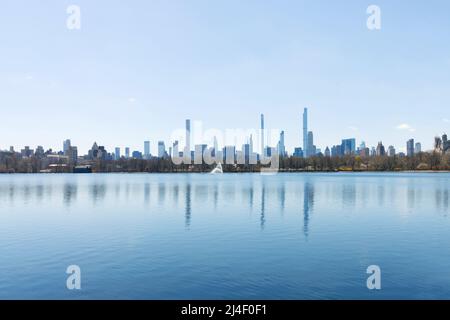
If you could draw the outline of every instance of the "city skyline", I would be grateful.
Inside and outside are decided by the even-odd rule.
[[[35,150],[29,145],[17,148],[11,144],[8,149],[0,149],[0,151],[21,152],[25,157],[34,154],[43,154],[51,150],[55,154],[60,153],[72,159],[82,155],[89,155],[97,149],[106,154],[107,150],[115,150],[109,153],[114,160],[120,159],[122,154],[124,158],[136,158],[149,159],[153,157],[163,158],[168,156],[173,157],[172,150],[182,154],[186,152],[197,154],[199,146],[203,152],[208,147],[217,151],[222,149],[225,154],[225,149],[232,147],[236,156],[236,151],[243,151],[246,157],[254,154],[269,156],[273,149],[281,156],[290,156],[306,158],[320,154],[331,157],[348,155],[377,156],[384,155],[393,156],[398,154],[410,157],[421,152],[430,152],[442,146],[441,134],[434,137],[433,148],[422,150],[422,143],[412,138],[406,140],[406,148],[398,147],[380,140],[376,146],[368,146],[364,140],[359,141],[358,148],[356,138],[343,138],[335,143],[330,143],[322,148],[316,146],[313,142],[313,132],[308,129],[308,108],[304,108],[302,116],[302,134],[298,146],[289,151],[285,144],[285,130],[279,130],[279,141],[273,141],[266,130],[264,113],[260,115],[260,126],[259,133],[260,149],[255,150],[253,144],[253,134],[241,135],[240,139],[245,143],[227,144],[225,140],[220,147],[215,134],[211,144],[205,143],[204,138],[200,141],[193,141],[193,136],[201,137],[201,133],[196,133],[191,127],[191,119],[186,119],[183,136],[179,139],[167,141],[167,149],[165,140],[157,140],[157,149],[152,152],[150,140],[143,140],[143,148],[130,149],[129,144],[124,146],[112,146],[98,145],[96,139],[86,153],[79,152],[79,147],[72,145],[72,139],[65,139],[62,143],[62,149],[45,147],[41,144],[37,145]],[[444,131],[442,138],[447,139],[447,135]],[[444,152],[447,145],[444,145]],[[436,139],[441,140],[439,143]],[[184,145],[180,141],[184,141]]]

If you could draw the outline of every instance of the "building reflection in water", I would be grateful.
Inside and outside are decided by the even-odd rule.
[[[190,182],[187,182],[186,184],[185,203],[185,226],[188,230],[191,224],[191,186]]]
[[[254,189],[253,182],[251,186],[250,185],[249,194],[249,205],[251,213],[253,212],[254,198]]]
[[[44,194],[45,188],[44,190],[44,185],[40,184],[36,186],[36,198],[38,202],[41,202],[44,198]]]
[[[442,192],[444,193],[443,200],[443,204],[445,211],[448,211],[449,205],[449,190],[447,189]]]
[[[177,206],[178,208],[179,189],[179,185],[180,184],[176,183],[173,188],[173,200],[176,208]]]
[[[415,191],[414,186],[410,185],[408,185],[407,194],[407,207],[410,211],[411,210],[414,208],[415,204]]]
[[[161,206],[164,205],[165,201],[165,195],[166,188],[164,183],[159,183],[158,188],[158,202]]]
[[[378,186],[377,191],[377,196],[378,204],[380,207],[384,206],[385,198],[385,188],[382,184]]]
[[[151,193],[149,192],[151,192],[150,183],[148,183],[148,182],[144,184],[144,202],[147,206],[150,202],[150,197]]]
[[[313,184],[309,182],[305,182],[304,187],[303,207],[304,223],[303,230],[305,237],[308,237],[309,232],[309,228],[310,216],[312,214],[314,206],[314,188]]]
[[[261,212],[260,223],[261,229],[264,229],[265,223],[266,222],[265,217],[265,201],[266,193],[265,184],[266,183],[262,182],[261,200]]]
[[[343,204],[346,206],[350,207],[354,207],[356,202],[356,187],[354,182],[352,183],[344,184],[342,188],[342,194]]]
[[[282,186],[278,188],[278,196],[280,203],[281,214],[283,214],[285,209],[285,196],[286,189],[285,191],[285,186],[284,182],[280,185]]]
[[[78,185],[75,183],[66,182],[64,185],[63,190],[63,201],[66,206],[70,207],[70,206],[74,200],[76,201]]]
[[[107,188],[105,183],[96,183],[89,186],[89,193],[92,199],[94,204],[96,204],[102,200],[103,200],[106,194],[106,192]]]
[[[444,189],[440,189],[440,188],[435,190],[435,205],[437,209],[437,210],[446,212],[447,213],[449,206],[449,191],[448,189]]]

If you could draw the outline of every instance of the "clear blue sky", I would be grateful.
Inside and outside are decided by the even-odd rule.
[[[42,145],[46,148],[61,149],[63,139],[70,138],[83,154],[95,141],[111,150],[117,146],[143,150],[143,140],[151,140],[152,153],[156,153],[157,140],[168,140],[172,131],[183,127],[185,118],[203,121],[204,128],[258,128],[260,112],[265,114],[267,128],[285,129],[287,149],[301,145],[301,115],[304,107],[309,107],[310,123],[318,147],[340,143],[341,138],[355,137],[373,146],[381,139],[386,146],[393,144],[400,150],[405,148],[406,140],[412,137],[422,142],[424,150],[431,148],[434,136],[450,130],[450,1],[324,1],[192,0],[102,1],[98,0],[46,1],[3,0],[0,5],[0,105],[1,111],[0,148]],[[371,3],[381,7],[382,30],[368,31],[366,9]],[[81,7],[81,30],[68,30],[66,7],[75,3]]]

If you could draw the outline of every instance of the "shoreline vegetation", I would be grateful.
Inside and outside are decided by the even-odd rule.
[[[351,155],[340,157],[327,157],[321,155],[307,158],[289,157],[279,158],[279,168],[272,171],[281,172],[450,172],[450,153],[442,154],[435,152],[422,152],[411,157],[391,156],[377,156],[363,157],[356,155]],[[55,163],[49,163],[43,159],[34,156],[27,158],[17,158],[13,156],[2,156],[0,160],[0,173],[123,173],[207,173],[212,171],[217,165],[199,164],[185,164],[177,165],[173,163],[171,158],[131,159],[122,158],[118,160],[81,160],[76,164],[66,163],[61,160]],[[223,173],[260,172],[262,168],[270,168],[269,164],[266,166],[258,164],[222,164]]]

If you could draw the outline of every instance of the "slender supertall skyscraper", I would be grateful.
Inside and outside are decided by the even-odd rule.
[[[216,136],[214,136],[213,143],[214,151],[215,155],[218,150],[218,141]]]
[[[307,108],[304,108],[303,117],[303,148],[304,156],[307,157],[309,156],[308,143],[308,130],[307,121],[308,116],[307,115],[308,111]]]
[[[279,140],[278,145],[278,152],[279,156],[284,157],[286,155],[285,148],[285,140],[284,135],[285,135],[284,131],[281,131]]]
[[[186,122],[186,145],[185,147],[188,153],[189,152],[191,151],[191,144],[190,146],[191,140],[191,123],[190,119],[187,119]]]
[[[264,149],[265,145],[264,140],[264,114],[261,114],[261,121],[260,125],[261,135],[261,147],[260,154],[263,155],[264,155]]]

